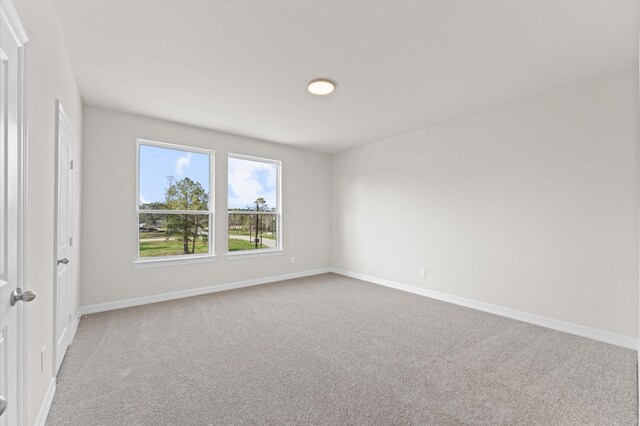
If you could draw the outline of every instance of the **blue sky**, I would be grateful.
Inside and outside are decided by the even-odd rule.
[[[177,181],[186,177],[198,182],[209,192],[209,155],[140,144],[140,203],[159,202],[164,202],[165,198],[164,193],[167,186],[167,176],[174,176]],[[238,208],[255,207],[254,201],[260,197],[264,198],[270,208],[276,208],[277,168],[275,164],[236,158],[228,158],[228,208]]]
[[[269,208],[276,208],[277,172],[277,166],[271,163],[267,163],[236,158],[229,158],[228,167],[228,209],[238,208],[255,207],[254,203],[256,199],[261,197],[265,199]]]
[[[167,176],[173,176],[177,181],[187,177],[201,184],[205,191],[209,192],[209,155],[144,145],[140,145],[140,202],[144,203],[153,202],[164,202],[165,198],[164,192],[167,187]]]

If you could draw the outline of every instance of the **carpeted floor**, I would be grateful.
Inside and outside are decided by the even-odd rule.
[[[333,425],[461,425],[465,424],[518,425],[637,425],[637,354],[633,351],[332,274],[329,274],[92,315],[83,318],[60,371],[57,390],[47,425],[282,425],[286,424]]]

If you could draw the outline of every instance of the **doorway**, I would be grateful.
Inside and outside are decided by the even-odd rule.
[[[24,271],[25,251],[24,236],[25,198],[25,146],[26,124],[25,120],[26,80],[26,44],[28,39],[16,12],[10,0],[0,0],[0,217],[0,426],[24,424],[24,353],[24,303],[35,299],[35,293],[20,290],[24,287],[25,275]]]

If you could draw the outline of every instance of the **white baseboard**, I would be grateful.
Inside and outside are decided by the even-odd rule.
[[[409,285],[336,268],[323,268],[319,269],[242,281],[156,295],[80,307],[79,315],[84,315],[142,305],[235,289],[332,272],[338,274],[446,302],[518,320],[556,330],[636,350],[639,348],[639,340],[633,338],[597,329],[491,304]],[[72,330],[72,339],[75,334],[78,322],[76,321]]]
[[[80,308],[80,315],[84,315],[113,310],[177,299],[241,288],[253,286],[286,280],[310,276],[331,272],[331,268],[322,268],[318,269],[305,271],[268,277],[254,279],[231,283],[215,285],[211,286],[150,296],[129,299],[86,306]]]
[[[525,322],[568,333],[636,350],[639,346],[639,340],[633,338],[601,330],[537,315],[504,307],[430,290],[409,285],[336,268],[331,268],[331,272],[376,284],[450,303],[471,308]]]
[[[35,422],[35,426],[44,426],[46,422],[53,399],[55,394],[56,388],[56,380],[54,377],[50,382],[46,393]]]
[[[70,333],[69,340],[69,345],[71,345],[75,337],[76,332],[80,321],[80,316],[81,316],[80,312],[78,312],[75,317],[75,318],[70,327],[69,332]]]

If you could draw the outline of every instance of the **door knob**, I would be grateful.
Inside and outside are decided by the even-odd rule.
[[[7,402],[5,398],[1,396],[0,397],[0,415],[2,415],[6,409],[7,407]]]
[[[63,259],[58,259],[57,262],[58,266],[60,264],[65,264],[65,265],[69,263],[69,259],[67,258],[61,258]]]
[[[17,290],[12,291],[11,296],[10,302],[11,306],[14,306],[18,301],[29,302],[30,302],[36,298],[36,293],[32,291],[27,291],[23,292],[20,288],[15,289]]]

